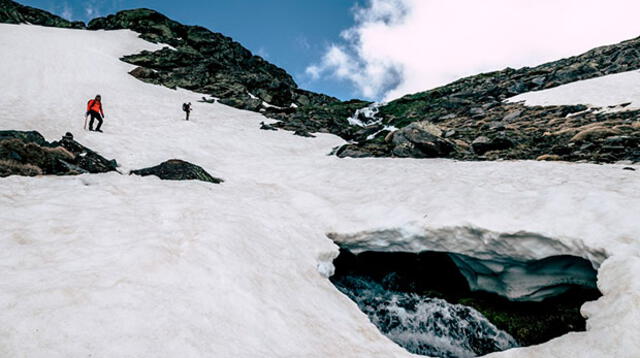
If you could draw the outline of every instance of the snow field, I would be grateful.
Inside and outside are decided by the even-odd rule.
[[[33,178],[13,177],[0,180],[0,323],[0,356],[13,357],[178,357],[396,357],[411,356],[379,333],[362,312],[318,271],[330,272],[329,262],[339,251],[325,234],[391,229],[420,232],[450,228],[477,228],[502,233],[529,232],[556,239],[571,250],[604,251],[611,257],[602,264],[598,283],[605,297],[584,307],[590,331],[563,336],[547,344],[499,353],[491,357],[640,357],[640,286],[634,281],[640,271],[639,220],[640,180],[635,172],[623,171],[622,166],[526,162],[460,163],[446,160],[340,159],[325,155],[342,140],[326,134],[314,139],[296,137],[288,132],[259,131],[260,114],[196,102],[202,95],[145,84],[126,74],[134,67],[118,60],[121,56],[158,47],[141,40],[131,31],[93,32],[0,24],[0,48],[12,50],[0,52],[0,129],[38,130],[51,141],[71,131],[81,143],[120,163],[124,172],[175,158],[191,161],[227,181],[220,186],[197,182],[170,182],[115,174]],[[106,116],[103,135],[81,131],[86,101],[101,93]],[[473,250],[486,244],[481,237],[460,239],[437,237],[453,251]],[[193,102],[192,122],[183,122],[182,102]]]

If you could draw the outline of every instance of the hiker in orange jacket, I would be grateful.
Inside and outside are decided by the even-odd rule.
[[[89,100],[87,107],[87,111],[86,115],[91,117],[89,125],[89,131],[93,131],[94,120],[98,120],[98,124],[95,131],[102,132],[101,127],[103,123],[104,114],[103,109],[101,102],[101,96],[97,95],[94,100]]]

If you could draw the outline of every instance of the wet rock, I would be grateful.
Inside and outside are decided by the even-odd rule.
[[[212,176],[201,167],[182,160],[173,159],[162,163],[154,167],[130,171],[130,175],[148,176],[153,175],[165,180],[198,180],[218,184],[222,183],[223,180]]]

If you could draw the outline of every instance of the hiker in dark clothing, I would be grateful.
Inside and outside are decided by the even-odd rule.
[[[190,102],[188,103],[183,103],[183,110],[186,114],[186,119],[188,122],[190,114],[190,113],[192,110],[191,104]]]
[[[89,125],[89,130],[94,132],[93,125],[95,120],[99,121],[95,131],[102,132],[101,127],[103,123],[104,114],[103,109],[101,102],[101,96],[97,95],[95,99],[88,101],[87,112],[86,116],[92,116]]]

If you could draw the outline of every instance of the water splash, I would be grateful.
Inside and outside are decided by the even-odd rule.
[[[379,107],[384,104],[380,103],[374,103],[366,107],[356,110],[353,116],[347,119],[350,125],[365,127],[372,125],[380,124],[383,119],[375,118],[379,112]]]
[[[386,290],[379,284],[365,278],[351,276],[340,279],[334,283],[338,289],[351,298],[378,328],[384,334],[396,343],[412,353],[447,358],[470,358],[519,346],[514,338],[507,333],[498,329],[479,312],[469,307],[451,304],[443,300],[409,293]]]

